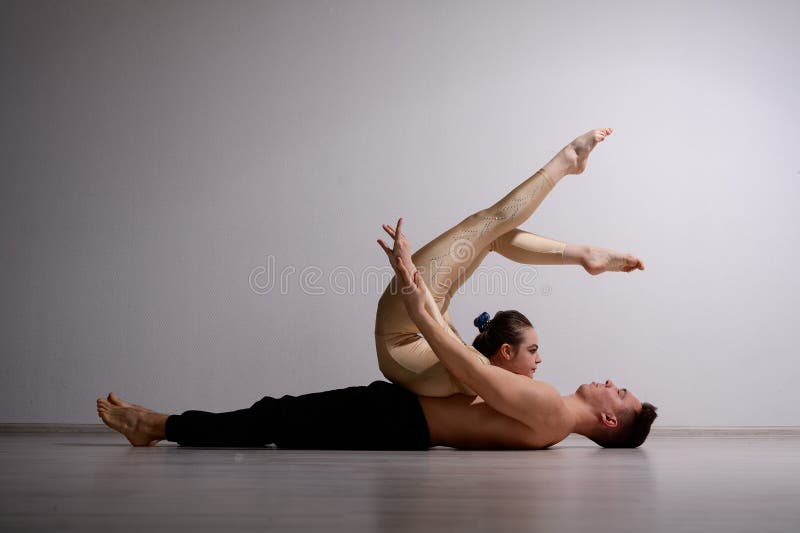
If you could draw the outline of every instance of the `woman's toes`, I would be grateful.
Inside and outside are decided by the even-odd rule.
[[[598,141],[600,141],[604,140],[607,136],[611,134],[611,130],[610,128],[607,128],[603,129],[597,130],[597,137]]]
[[[631,255],[625,255],[625,271],[630,272],[634,270],[644,270],[643,264],[641,260],[635,256]]]

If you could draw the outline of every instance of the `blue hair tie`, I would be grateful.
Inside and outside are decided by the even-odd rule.
[[[485,331],[491,318],[488,312],[483,312],[476,318],[473,323],[478,329],[481,333]]]

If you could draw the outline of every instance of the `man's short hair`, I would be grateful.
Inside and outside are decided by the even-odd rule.
[[[657,417],[657,407],[649,403],[643,402],[641,411],[637,412],[631,410],[618,417],[620,423],[616,428],[603,430],[590,438],[599,445],[606,448],[635,448],[641,445],[646,439],[649,434],[653,422]]]

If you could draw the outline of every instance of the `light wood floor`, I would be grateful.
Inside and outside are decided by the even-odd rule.
[[[271,449],[181,449],[166,443],[154,448],[131,448],[118,434],[0,434],[0,531],[291,531],[421,531],[662,532],[800,532],[800,438],[696,438],[653,437],[639,450],[603,450],[576,436],[551,450],[526,452],[467,452],[441,448],[425,452],[296,451]]]

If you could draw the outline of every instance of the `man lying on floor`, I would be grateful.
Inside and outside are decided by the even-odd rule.
[[[395,384],[376,380],[370,385],[281,398],[265,397],[249,408],[225,413],[187,411],[180,415],[165,415],[122,401],[112,393],[97,400],[97,412],[105,424],[121,433],[135,446],[154,445],[164,439],[188,446],[223,446],[246,447],[272,444],[288,448],[335,449],[427,449],[433,446],[446,446],[467,449],[541,449],[552,446],[573,433],[584,435],[603,447],[637,447],[644,442],[657,415],[654,405],[641,402],[626,389],[620,389],[611,381],[583,384],[573,394],[562,396],[549,384],[494,366],[480,363],[465,345],[448,333],[425,309],[427,289],[418,271],[409,272],[403,257],[410,257],[408,250],[390,249],[381,243],[391,261],[409,315],[448,371],[479,396],[457,394],[447,397],[418,396]]]

